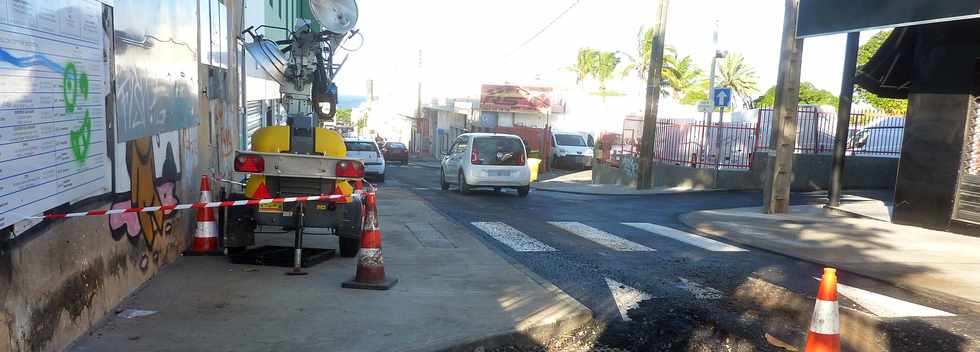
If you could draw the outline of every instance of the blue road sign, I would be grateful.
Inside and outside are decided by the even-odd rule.
[[[731,88],[725,87],[719,87],[715,89],[714,87],[712,100],[715,107],[727,107],[731,105],[732,92]]]

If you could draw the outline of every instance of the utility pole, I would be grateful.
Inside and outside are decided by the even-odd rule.
[[[651,54],[648,71],[644,119],[637,175],[637,189],[652,189],[653,182],[652,167],[655,147],[658,108],[662,76],[663,58],[665,42],[665,32],[669,0],[658,0],[657,22],[651,44]]]
[[[786,0],[779,67],[776,88],[773,125],[773,132],[776,138],[775,156],[769,155],[769,159],[764,187],[764,209],[766,213],[784,213],[788,211],[790,193],[793,175],[792,167],[795,149],[798,120],[798,110],[803,43],[803,39],[796,38],[797,20],[799,12],[799,0]]]
[[[829,201],[828,206],[834,207],[839,206],[842,192],[842,184],[844,172],[845,152],[848,135],[854,87],[854,82],[859,44],[860,32],[855,31],[848,33],[845,51],[845,55],[837,116],[837,124],[834,142],[832,171],[830,179]]]

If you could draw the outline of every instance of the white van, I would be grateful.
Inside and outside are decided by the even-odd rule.
[[[554,132],[552,135],[552,141],[551,166],[554,168],[581,168],[586,169],[592,167],[594,141],[592,140],[591,135],[571,132]]]

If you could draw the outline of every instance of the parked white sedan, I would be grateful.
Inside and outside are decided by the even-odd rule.
[[[385,161],[379,147],[374,140],[368,139],[346,138],[345,143],[347,151],[346,156],[348,157],[361,159],[364,163],[366,177],[375,177],[378,182],[384,182],[385,176]]]
[[[488,187],[497,190],[504,188],[515,188],[521,197],[527,196],[531,180],[529,167],[527,161],[525,145],[519,136],[507,134],[477,133],[467,133],[459,136],[444,156],[441,165],[441,186],[442,190],[448,190],[450,183],[458,185],[459,193],[466,194],[474,187]]]

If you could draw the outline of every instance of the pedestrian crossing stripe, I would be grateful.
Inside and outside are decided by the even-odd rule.
[[[643,230],[654,234],[666,237],[695,246],[711,251],[720,252],[743,252],[748,250],[721,242],[700,236],[672,228],[664,226],[648,223],[631,223],[627,222],[621,224]]]
[[[518,230],[502,222],[472,222],[471,224],[487,234],[496,240],[519,252],[541,252],[556,251],[555,248],[537,240]]]
[[[589,226],[578,222],[548,222],[548,223],[574,234],[604,246],[617,251],[655,251],[655,249],[646,246]]]

